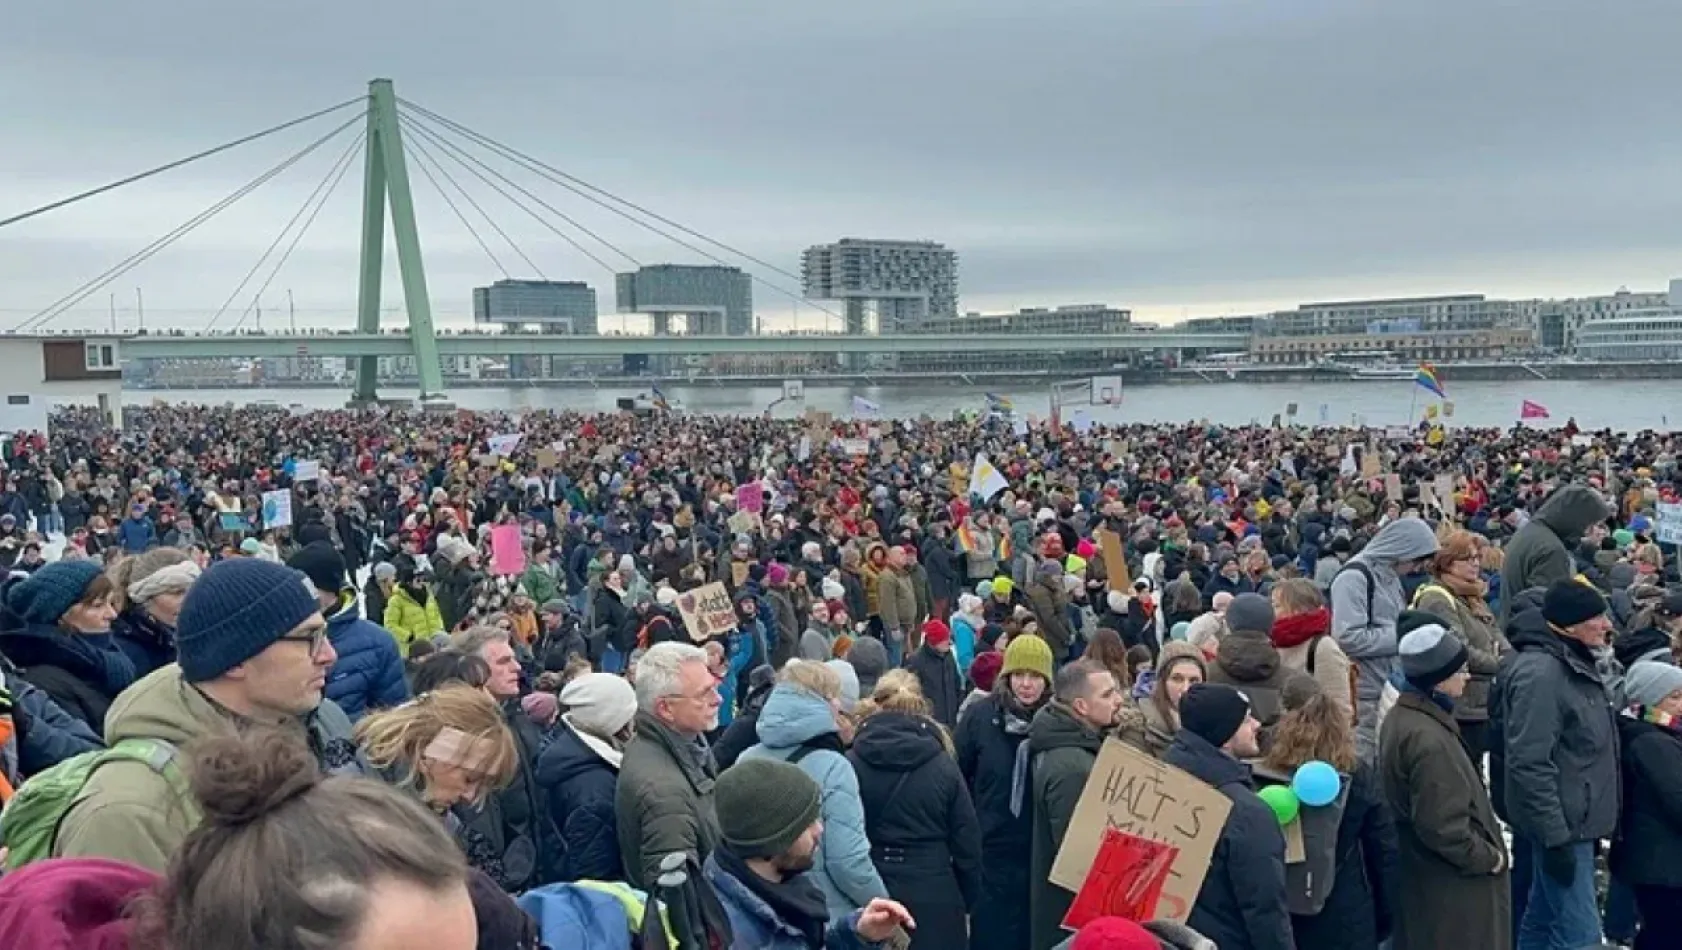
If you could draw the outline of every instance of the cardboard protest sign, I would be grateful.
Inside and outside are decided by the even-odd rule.
[[[839,444],[843,453],[850,456],[868,456],[870,449],[869,439],[842,439]]]
[[[534,456],[538,470],[552,470],[558,467],[559,461],[558,454],[555,449],[548,447],[538,448]]]
[[[1077,932],[1087,924],[1100,917],[1112,916],[1140,922],[1156,919],[1158,904],[1179,850],[1172,845],[1125,833],[1113,828],[1106,828],[1092,867],[1062,923],[1065,929]]]
[[[738,511],[730,516],[726,521],[733,534],[749,534],[758,533],[762,527],[762,522],[758,513],[750,511]]]
[[[891,462],[897,457],[900,451],[898,441],[892,438],[883,438],[880,444],[880,453],[882,461],[886,463]]]
[[[1101,528],[1095,534],[1100,546],[1110,590],[1131,594],[1132,586],[1120,536],[1115,533]]]
[[[1369,444],[1363,448],[1361,463],[1361,475],[1366,478],[1376,477],[1381,474],[1381,460],[1375,448]]]
[[[740,589],[749,579],[750,566],[747,562],[737,561],[732,561],[730,565],[732,576],[732,587]]]
[[[1439,474],[1434,479],[1433,483],[1434,493],[1445,506],[1452,505],[1455,482],[1453,474]]]
[[[1094,864],[1106,827],[1171,845],[1178,849],[1156,908],[1156,916],[1185,923],[1205,875],[1218,839],[1232,807],[1229,799],[1208,785],[1113,738],[1104,743],[1079,800],[1050,875],[1051,882],[1077,894]]]
[[[1403,490],[1400,475],[1395,473],[1391,473],[1385,476],[1384,480],[1386,495],[1389,500],[1395,501],[1399,502],[1403,500]]]
[[[499,575],[513,575],[523,573],[526,559],[519,526],[514,524],[495,525],[491,530],[492,572]]]
[[[692,640],[703,642],[715,636],[733,631],[736,627],[736,617],[729,593],[721,582],[713,582],[679,595],[677,602],[680,614]]]

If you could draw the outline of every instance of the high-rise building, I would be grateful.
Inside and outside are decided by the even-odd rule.
[[[547,333],[595,334],[597,330],[597,298],[595,290],[583,282],[504,279],[486,287],[475,288],[472,294],[475,323],[501,324],[512,330],[525,326],[537,326]]]
[[[684,316],[687,333],[702,335],[751,335],[754,331],[751,277],[738,267],[662,264],[644,266],[633,272],[617,274],[616,308],[620,313],[650,314],[656,335],[669,334],[673,315]]]
[[[870,309],[875,307],[878,333],[926,332],[929,321],[958,317],[958,261],[956,253],[936,242],[845,238],[834,244],[809,246],[802,260],[804,295],[811,299],[844,301],[848,334],[865,333]]]

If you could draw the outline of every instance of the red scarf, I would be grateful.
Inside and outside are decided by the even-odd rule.
[[[1310,612],[1276,619],[1271,632],[1271,639],[1275,647],[1282,649],[1298,646],[1308,642],[1317,636],[1327,634],[1330,628],[1331,616],[1329,609],[1322,607]]]

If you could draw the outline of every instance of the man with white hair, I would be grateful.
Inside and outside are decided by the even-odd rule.
[[[652,645],[635,665],[635,688],[637,699],[636,734],[625,750],[615,797],[617,835],[629,883],[647,891],[658,877],[660,860],[674,851],[689,854],[698,865],[706,859],[720,838],[712,793],[717,773],[703,736],[717,726],[721,698],[703,650],[691,644],[672,641]]]

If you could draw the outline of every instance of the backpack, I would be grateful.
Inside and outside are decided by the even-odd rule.
[[[1340,569],[1338,574],[1352,571],[1361,575],[1366,583],[1366,626],[1373,626],[1372,616],[1376,587],[1376,583],[1370,568],[1362,562],[1351,560]]]
[[[1339,849],[1339,829],[1348,801],[1352,778],[1344,776],[1337,798],[1330,804],[1318,807],[1302,806],[1296,824],[1302,839],[1304,860],[1286,864],[1286,893],[1289,912],[1297,916],[1315,916],[1323,910],[1335,886]],[[1288,777],[1258,770],[1257,774],[1288,785]]]
[[[127,737],[110,747],[79,754],[29,778],[17,791],[0,814],[0,844],[7,849],[5,870],[15,870],[31,863],[51,857],[62,820],[80,800],[93,773],[109,762],[126,761],[143,763],[166,780],[173,795],[196,815],[190,787],[178,761],[179,755],[175,746],[160,740]]]

